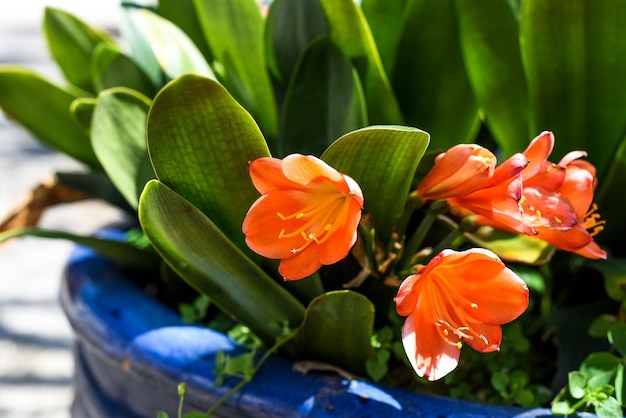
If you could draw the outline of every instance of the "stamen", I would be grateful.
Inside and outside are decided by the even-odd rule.
[[[541,221],[541,214],[540,210],[536,210],[535,215],[537,224],[538,223]]]
[[[477,309],[478,307],[479,306],[475,303],[471,303],[471,305],[470,305],[472,309]]]
[[[590,230],[590,234],[592,237],[596,235],[604,229],[604,225],[607,221],[600,220],[601,216],[598,212],[597,214],[598,207],[596,203],[593,203],[591,208],[585,215],[582,225],[585,229]]]
[[[489,345],[487,338],[482,334],[481,333],[478,337],[483,341],[485,345]]]

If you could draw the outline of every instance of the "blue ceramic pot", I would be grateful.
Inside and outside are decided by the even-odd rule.
[[[75,345],[76,391],[72,413],[77,418],[155,418],[158,410],[166,411],[171,418],[175,418],[179,399],[177,392],[177,384],[185,381],[188,391],[185,401],[185,410],[205,411],[216,402],[237,382],[230,378],[223,387],[214,387],[215,376],[213,372],[216,353],[220,351],[232,353],[238,350],[231,340],[223,334],[198,326],[182,324],[177,313],[147,295],[127,279],[113,263],[84,248],[78,248],[69,262],[62,289],[62,304],[76,335]],[[304,375],[292,371],[292,361],[273,355],[264,365],[253,380],[218,409],[215,417],[439,417],[535,417],[549,415],[549,411],[544,409],[530,411],[512,407],[492,406],[425,395],[375,384],[361,380],[347,380],[336,375],[316,372]]]

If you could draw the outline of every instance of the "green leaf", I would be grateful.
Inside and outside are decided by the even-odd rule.
[[[335,44],[327,37],[322,37],[311,44],[298,64],[285,98],[279,141],[281,148],[278,152],[283,155],[295,152],[319,156],[333,141],[345,133],[366,126],[366,113],[363,95],[358,76],[353,70],[349,61]]]
[[[402,29],[401,23],[404,19],[408,0],[398,0],[394,1],[384,0],[362,0],[361,5],[362,9],[370,28],[379,52],[382,64],[387,74],[393,74],[397,50],[398,45]]]
[[[478,110],[464,65],[460,46],[458,25],[456,20],[453,0],[430,1],[426,0],[414,0],[408,10],[398,48],[395,70],[392,79],[394,89],[408,125],[415,126],[430,133],[433,149],[446,149],[461,142],[472,142],[475,138],[479,125]]]
[[[100,166],[92,148],[86,131],[80,127],[70,112],[70,106],[75,99],[79,97],[76,93],[70,90],[65,90],[53,84],[34,73],[24,68],[9,65],[0,67],[0,108],[11,118],[22,125],[45,144],[74,158],[96,169]]]
[[[390,351],[386,349],[383,349],[376,351],[375,355],[368,358],[365,365],[367,373],[374,381],[379,381],[387,374],[388,370],[388,362],[390,358]]]
[[[620,322],[611,326],[608,333],[609,340],[615,349],[620,353],[622,357],[626,357],[626,323]]]
[[[624,258],[615,257],[605,260],[587,263],[593,268],[601,272],[603,276],[605,289],[607,294],[611,299],[622,302],[626,300],[626,264]]]
[[[290,79],[298,61],[304,52],[308,48],[312,41],[320,36],[329,34],[325,15],[319,0],[302,0],[298,1],[286,0],[274,0],[270,7],[265,29],[265,37],[266,53],[269,67],[275,77],[286,84]]]
[[[73,15],[61,10],[47,6],[44,15],[44,30],[50,51],[68,81],[78,87],[91,93],[95,92],[90,72],[86,69],[90,68],[93,53],[97,45],[103,42],[113,44],[112,38],[92,28],[84,22]]]
[[[607,352],[593,352],[581,363],[580,372],[588,379],[588,385],[591,389],[611,384],[613,380],[621,360]]]
[[[351,59],[353,64],[358,72],[362,83],[367,105],[369,121],[374,124],[402,124],[404,120],[387,75],[384,70],[373,36],[362,12],[358,5],[352,0],[320,0],[325,12],[330,29],[331,37],[347,57]]]
[[[92,64],[93,82],[95,88],[98,92],[109,88],[118,87],[127,87],[137,91],[149,97],[153,97],[158,90],[142,69],[131,59],[122,53],[118,48],[108,44],[102,43],[95,48]]]
[[[626,218],[623,214],[623,202],[622,195],[624,190],[626,190],[626,138],[624,138],[614,156],[604,176],[600,178],[599,185],[596,195],[596,200],[599,208],[599,212],[607,223],[607,227],[600,234],[595,237],[599,243],[612,246],[615,248],[620,248],[623,238],[623,233],[626,229]]]
[[[165,412],[160,410],[158,411],[157,412],[157,417],[155,418],[169,418],[169,415]]]
[[[556,142],[553,154],[558,158],[572,150],[587,150],[590,161],[596,165],[601,179],[626,132],[626,89],[616,88],[626,83],[626,27],[626,2],[617,1],[553,0],[524,0],[521,7],[520,30],[521,44],[529,91],[531,124],[530,131],[534,134],[544,130],[554,131]]]
[[[199,18],[193,0],[159,0],[157,9],[159,14],[180,28],[193,42],[208,62],[212,62],[212,54],[206,42],[200,23]]]
[[[254,116],[266,137],[274,139],[277,133],[278,113],[273,89],[267,69],[265,57],[263,34],[264,23],[257,2],[253,0],[194,0],[204,34],[207,42],[222,71],[220,74],[225,85],[234,97]]]
[[[480,227],[476,232],[466,234],[470,240],[480,246],[489,249],[505,260],[512,262],[516,262],[535,265],[541,265],[547,263],[551,258],[555,251],[554,247],[543,241],[529,236],[515,234],[487,227]]]
[[[91,124],[94,110],[98,99],[92,98],[76,98],[70,105],[70,112],[75,121],[87,132],[89,132],[91,128]]]
[[[146,123],[150,100],[139,93],[126,88],[113,88],[102,92],[98,97],[92,125],[92,141],[93,147],[106,173],[132,207],[137,208],[140,194],[148,180],[156,178],[151,165],[147,149],[146,132]]]
[[[144,35],[147,39],[154,55],[166,76],[170,79],[174,79],[186,73],[191,73],[215,79],[215,76],[202,54],[195,45],[180,28],[148,9],[141,9],[136,12],[134,22],[144,31]]]
[[[248,209],[259,196],[249,177],[248,162],[258,158],[269,156],[269,150],[257,125],[248,112],[240,106],[222,86],[213,80],[194,75],[185,75],[168,84],[156,97],[150,110],[148,120],[148,146],[153,166],[159,180],[171,187],[205,213],[222,231],[231,240],[244,251],[249,251],[245,243],[241,226]]]
[[[59,231],[27,227],[29,228],[17,228],[0,233],[0,243],[7,241],[14,238],[30,236],[31,237],[68,240],[80,245],[86,246],[91,248],[103,256],[123,265],[143,270],[155,270],[158,266],[159,259],[155,252],[150,249],[139,248],[128,242],[118,241],[89,236],[85,236]]]
[[[374,353],[370,343],[373,331],[374,307],[367,297],[352,291],[342,290],[326,293],[313,300],[307,308],[305,318],[294,339],[289,344],[293,346],[298,354],[298,358],[302,358],[326,362],[356,373],[364,373],[366,360]]]
[[[606,398],[606,399],[595,404],[595,412],[599,418],[623,418],[623,412],[622,407],[618,401],[614,397],[610,396]]]
[[[491,384],[496,391],[502,396],[508,396],[508,388],[510,380],[507,374],[503,372],[494,372],[491,376]]]
[[[406,201],[416,168],[428,144],[429,134],[416,128],[393,126],[372,126],[349,133],[340,138],[323,153],[322,159],[338,170],[351,176],[360,186],[364,194],[364,212],[372,215],[376,233],[388,240],[393,231],[393,227],[399,220],[404,211]]]
[[[118,189],[113,185],[109,177],[100,171],[95,172],[56,172],[55,175],[59,182],[80,192],[87,196],[107,202],[121,209],[132,213],[132,217],[136,215],[136,208],[131,208],[125,199],[120,193]]]
[[[508,0],[456,0],[456,8],[459,22],[461,45],[465,64],[472,88],[478,102],[485,114],[485,122],[497,143],[506,156],[523,151],[531,139],[528,127],[528,96],[519,43],[519,10]]]
[[[154,179],[148,183],[141,197],[139,208],[139,217],[142,227],[156,249],[175,272],[197,290],[209,297],[211,301],[221,309],[237,318],[241,323],[247,326],[267,344],[272,345],[281,332],[273,325],[286,322],[294,328],[300,324],[304,316],[304,307],[296,299],[241,252],[220,230],[216,225],[199,210],[172,190]]]
[[[585,389],[587,384],[587,380],[586,376],[582,373],[578,371],[573,371],[568,373],[568,388],[571,395],[574,399],[581,399],[585,394]]]
[[[589,327],[588,334],[593,337],[600,338],[607,338],[608,332],[612,325],[616,324],[617,318],[613,315],[604,314],[595,318]]]

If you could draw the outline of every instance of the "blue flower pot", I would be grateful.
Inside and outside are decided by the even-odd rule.
[[[62,287],[61,302],[75,332],[75,399],[72,409],[73,416],[79,418],[155,418],[157,411],[162,410],[175,418],[178,405],[177,384],[185,381],[188,391],[185,400],[185,411],[206,411],[238,382],[230,378],[223,387],[215,387],[214,367],[216,354],[220,351],[235,354],[239,350],[227,336],[204,327],[182,324],[177,313],[147,295],[123,275],[115,264],[82,247],[76,250],[68,265]],[[292,371],[292,361],[272,355],[249,384],[245,386],[218,409],[214,417],[378,417],[535,417],[551,415],[547,409],[527,410],[513,407],[493,406],[438,397],[387,387],[362,380],[347,380],[334,374],[315,372],[305,375]]]

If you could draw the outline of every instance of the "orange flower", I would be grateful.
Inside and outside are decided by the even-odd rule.
[[[323,265],[332,264],[346,257],[357,239],[357,230],[363,205],[363,197],[361,189],[353,179],[337,171],[316,157],[292,154],[282,160],[274,158],[260,158],[250,163],[250,175],[255,186],[262,195],[250,208],[243,222],[243,229],[247,244],[252,250],[263,256],[280,260],[279,273],[287,280],[301,279],[315,272]]]
[[[465,251],[444,250],[415,274],[408,277],[401,285],[395,300],[397,313],[407,317],[402,332],[403,344],[409,360],[417,374],[432,381],[442,378],[457,366],[463,341],[479,352],[490,352],[498,350],[502,339],[502,333],[500,325],[512,321],[524,312],[528,305],[528,288],[516,274],[505,266],[497,256],[488,250],[475,248]]]
[[[596,213],[597,207],[593,204],[594,192],[597,183],[595,166],[579,158],[586,156],[584,151],[573,151],[564,156],[557,165],[546,160],[553,149],[554,137],[551,132],[543,132],[532,141],[523,153],[532,161],[522,173],[524,189],[521,204],[524,214],[525,223],[534,229],[536,237],[566,251],[570,251],[592,259],[606,259],[606,252],[596,244],[592,237],[603,229],[604,221],[599,221],[600,215]]]

